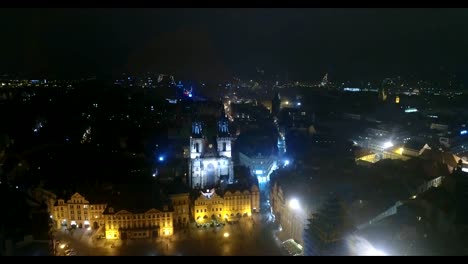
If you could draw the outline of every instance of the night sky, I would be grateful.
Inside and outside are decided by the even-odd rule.
[[[327,72],[336,79],[366,80],[399,75],[406,76],[413,75],[431,79],[442,71],[468,75],[468,9],[277,9],[0,9],[0,73],[17,73],[40,77],[79,77],[90,74],[114,74],[122,72],[152,71],[173,73],[182,78],[213,79],[226,79],[233,76],[248,77],[258,67],[263,68],[268,76],[279,74],[283,79],[287,72],[290,79],[318,80]]]

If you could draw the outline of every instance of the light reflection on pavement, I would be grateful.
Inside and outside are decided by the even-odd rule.
[[[259,214],[252,218],[242,218],[238,223],[230,224],[218,227],[198,228],[192,226],[186,231],[180,231],[170,238],[159,238],[155,241],[143,240],[130,240],[123,244],[111,248],[112,242],[103,240],[98,242],[98,244],[89,242],[84,231],[78,230],[72,235],[65,231],[58,231],[55,237],[63,242],[69,243],[70,247],[76,252],[78,256],[154,256],[165,255],[178,256],[182,255],[225,256],[249,255],[254,256],[277,256],[282,254],[274,239],[271,224],[261,223]],[[225,232],[229,233],[229,237],[224,237]],[[120,244],[116,241],[115,245]]]

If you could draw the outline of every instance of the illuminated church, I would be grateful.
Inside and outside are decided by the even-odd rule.
[[[223,181],[227,181],[228,184],[233,183],[234,176],[233,163],[231,156],[231,139],[228,128],[228,121],[223,114],[220,121],[218,121],[216,142],[210,142],[203,134],[202,123],[198,121],[192,122],[192,135],[190,139],[189,183],[192,189],[203,189],[215,187]]]

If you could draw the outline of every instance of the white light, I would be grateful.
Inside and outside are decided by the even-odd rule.
[[[383,145],[383,148],[386,149],[394,146],[392,142],[388,141],[389,142],[385,142]]]
[[[61,244],[60,247],[62,249],[64,249],[66,245],[67,244]]]
[[[300,209],[300,205],[298,200],[294,198],[289,201],[289,206],[290,208],[295,210]]]
[[[51,220],[53,217],[51,214],[50,216]]]
[[[227,232],[226,232],[222,235],[226,238],[229,237],[229,233]]]
[[[91,229],[91,227],[88,227],[87,230],[90,231]]]
[[[154,173],[151,175],[154,177],[156,177],[156,174]]]
[[[384,256],[388,255],[386,253],[382,251],[372,247],[373,248],[369,248],[363,252],[363,255],[366,256]]]
[[[290,161],[289,160],[285,160],[284,165],[284,166],[288,166],[290,163]]]
[[[352,235],[346,239],[347,241],[348,247],[352,255],[363,256],[387,256],[388,254],[374,247],[369,241],[362,237],[354,235]]]

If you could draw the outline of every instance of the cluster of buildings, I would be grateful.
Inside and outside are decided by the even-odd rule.
[[[171,194],[167,200],[162,199],[156,203],[142,201],[139,206],[134,206],[124,203],[126,199],[119,195],[104,202],[88,199],[80,193],[75,193],[67,200],[58,198],[52,206],[51,215],[57,229],[66,228],[84,228],[96,230],[96,234],[101,233],[105,234],[106,239],[143,239],[172,236],[178,228],[184,228],[194,221],[199,225],[211,224],[217,222],[237,221],[241,217],[249,217],[260,210],[260,193],[257,185],[243,186],[235,183],[231,148],[232,139],[229,134],[227,118],[223,117],[217,124],[217,136],[214,143],[203,134],[202,122],[194,121],[192,125],[192,135],[190,139],[190,146],[188,164],[189,169],[188,182],[193,193],[181,193]],[[152,200],[150,196],[145,200]]]

